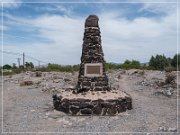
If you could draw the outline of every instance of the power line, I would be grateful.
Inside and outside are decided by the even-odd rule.
[[[48,62],[45,62],[41,60],[34,58],[30,56],[26,55],[26,57],[31,59],[34,60],[38,61],[39,62],[48,64]]]
[[[18,58],[17,59],[18,63],[18,67],[20,67],[20,60],[22,59]]]
[[[23,67],[25,67],[25,53],[23,51]]]
[[[2,50],[4,51],[0,50],[0,52],[7,54],[9,54],[19,56],[23,56],[23,66],[25,63],[25,57],[30,59],[33,60],[37,61],[40,66],[40,63],[48,64],[48,62],[45,62],[41,60],[35,58],[28,55],[25,55],[25,53],[17,53],[9,51],[6,51]]]
[[[8,51],[4,51],[0,50],[0,52],[8,54],[17,55],[19,56],[23,54],[12,52]]]

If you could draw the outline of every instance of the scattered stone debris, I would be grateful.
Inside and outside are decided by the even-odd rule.
[[[120,79],[121,79],[121,75],[119,74],[117,78]]]
[[[20,83],[20,86],[26,86],[33,85],[33,82],[31,81],[24,81]]]
[[[172,93],[170,89],[166,89],[168,90],[164,90],[163,93],[165,95],[169,97],[173,94]]]
[[[177,132],[177,128],[169,128],[168,131],[171,132]]]
[[[62,81],[61,79],[57,79],[53,80],[53,83],[58,83]]]
[[[153,94],[158,96],[159,95],[163,95],[169,97],[171,97],[173,95],[174,91],[174,90],[170,88],[171,89],[162,89],[164,90],[153,92],[155,93]]]
[[[66,82],[70,82],[72,80],[69,78],[64,78],[65,83]]]
[[[159,131],[164,132],[177,132],[177,128],[173,128],[169,127],[171,128],[165,127],[159,127]]]
[[[167,73],[166,76],[165,80],[165,84],[175,84],[176,75],[172,73]]]
[[[177,84],[175,80],[176,80],[176,75],[172,72],[168,73],[170,72],[166,73],[168,72],[162,72],[165,74],[164,78],[165,79],[152,77],[148,79],[147,78],[142,80],[142,81],[137,82],[136,86],[137,85],[138,85],[142,87],[144,90],[144,87],[150,87],[154,89],[155,91],[154,90],[154,95],[163,95],[168,97],[172,97],[174,93],[178,93],[176,92],[177,88]]]
[[[36,71],[35,76],[38,77],[42,77],[42,72],[38,71]]]
[[[136,75],[143,76],[145,74],[144,70],[136,70],[132,73],[130,74],[132,75]]]

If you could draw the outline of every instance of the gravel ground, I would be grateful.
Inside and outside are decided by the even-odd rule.
[[[159,81],[165,81],[165,73],[158,71],[145,71],[142,74],[142,70],[118,70],[116,71],[112,71],[108,73],[111,85],[118,90],[122,90],[125,91],[131,95],[133,100],[133,109],[115,116],[69,116],[61,112],[54,110],[52,104],[52,94],[57,92],[58,90],[69,87],[74,87],[77,77],[77,73],[69,74],[71,73],[57,73],[53,72],[49,73],[43,73],[42,77],[35,77],[31,72],[10,76],[5,76],[3,86],[3,133],[11,134],[7,132],[43,132],[42,134],[49,132],[59,132],[73,134],[79,132],[83,132],[80,134],[114,134],[109,132],[116,132],[118,135],[125,131],[128,134],[147,134],[144,132],[148,132],[153,135],[160,134],[160,132],[164,132],[168,134],[177,134],[178,127],[177,126],[177,109],[177,89],[170,86],[157,87],[154,80]],[[20,83],[24,80],[30,80],[34,82],[34,85],[30,86],[20,86]],[[167,90],[171,91],[171,95],[165,95]],[[138,133],[128,133],[129,132],[140,132]],[[152,132],[158,132],[156,133],[150,133]]]

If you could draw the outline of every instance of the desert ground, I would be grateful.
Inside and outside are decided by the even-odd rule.
[[[118,69],[120,70],[112,70],[107,72],[110,84],[113,89],[124,91],[131,95],[133,103],[133,109],[119,114],[116,116],[70,116],[58,111],[54,110],[53,105],[52,95],[67,88],[74,88],[77,82],[78,72],[69,73],[61,72],[43,72],[41,77],[37,77],[34,72],[27,72],[10,76],[4,76],[1,80],[0,86],[3,87],[3,97],[1,94],[1,101],[3,101],[3,107],[1,103],[1,108],[3,108],[3,114],[0,115],[3,122],[1,125],[3,132],[9,134],[13,132],[18,135],[22,132],[37,134],[37,132],[44,134],[48,134],[52,133],[57,134],[75,134],[115,134],[122,134],[123,132],[131,135],[134,134],[144,134],[148,133],[153,135],[166,133],[167,134],[177,134],[178,129],[177,124],[179,115],[177,115],[177,95],[177,87],[179,84],[178,75],[174,83],[165,84],[166,73],[165,71],[139,70],[134,69],[126,70]],[[31,81],[34,83],[30,85],[24,85],[24,81]],[[178,73],[174,72],[172,74],[176,75]]]

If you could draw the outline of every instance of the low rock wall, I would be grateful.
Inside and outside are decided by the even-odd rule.
[[[53,98],[53,102],[55,109],[63,112],[67,114],[74,115],[115,115],[121,112],[125,112],[128,108],[128,110],[132,109],[132,101],[131,97],[127,97],[115,99],[110,99],[106,100],[100,99],[96,100],[86,99],[78,98],[80,99],[70,99],[64,98],[61,96],[54,95]]]

